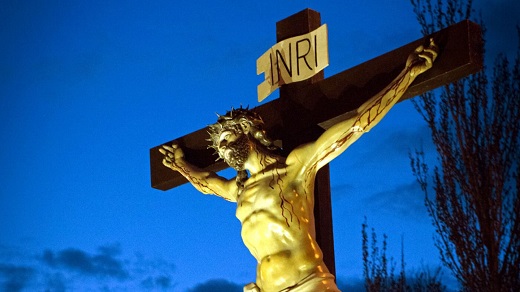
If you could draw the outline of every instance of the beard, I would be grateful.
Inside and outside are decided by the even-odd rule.
[[[227,164],[231,167],[238,171],[244,170],[244,165],[249,156],[250,150],[249,140],[247,135],[242,135],[235,141],[230,143],[223,149],[223,153],[222,157]]]

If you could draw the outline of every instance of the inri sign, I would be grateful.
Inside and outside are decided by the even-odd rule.
[[[258,85],[258,102],[262,101],[271,93],[282,85],[307,79],[311,77],[319,72],[329,65],[328,50],[327,27],[325,24],[317,29],[307,34],[290,38],[282,41],[273,46],[260,57],[257,61],[257,74],[264,73],[265,81]]]

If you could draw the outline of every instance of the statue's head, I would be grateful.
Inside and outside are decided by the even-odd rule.
[[[219,159],[223,159],[230,166],[240,171],[243,170],[243,166],[249,155],[251,148],[251,142],[262,145],[268,149],[273,147],[272,142],[267,138],[263,129],[264,123],[260,116],[255,112],[243,107],[229,111],[224,115],[218,115],[218,119],[216,123],[209,126],[209,131],[210,139],[207,140],[213,144],[208,147],[215,149],[217,154],[219,155]]]

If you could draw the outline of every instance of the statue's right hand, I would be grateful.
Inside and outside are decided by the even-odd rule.
[[[176,142],[174,142],[171,146],[163,145],[161,150],[160,148],[159,150],[164,156],[164,158],[162,162],[165,166],[172,169],[173,170],[179,170],[180,168],[179,162],[183,161],[184,155],[184,154],[182,150]]]

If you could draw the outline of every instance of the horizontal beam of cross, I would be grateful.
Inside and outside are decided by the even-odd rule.
[[[464,21],[417,40],[359,65],[318,82],[307,86],[296,86],[288,98],[273,100],[253,109],[261,115],[265,123],[265,128],[269,136],[283,145],[280,137],[299,135],[318,125],[324,129],[347,117],[364,102],[381,90],[394,79],[404,67],[408,55],[418,46],[425,43],[432,36],[440,49],[438,57],[432,69],[419,76],[402,97],[400,101],[419,95],[482,70],[482,45],[481,30],[478,25],[469,21]],[[207,149],[207,127],[150,149],[151,184],[154,189],[167,190],[188,182],[178,172],[174,172],[162,165],[163,156],[159,151],[162,145],[177,141],[184,150],[186,159],[196,166],[209,171],[219,171],[229,167],[222,161],[215,162],[215,156],[212,149]],[[295,84],[287,84],[289,88]]]

